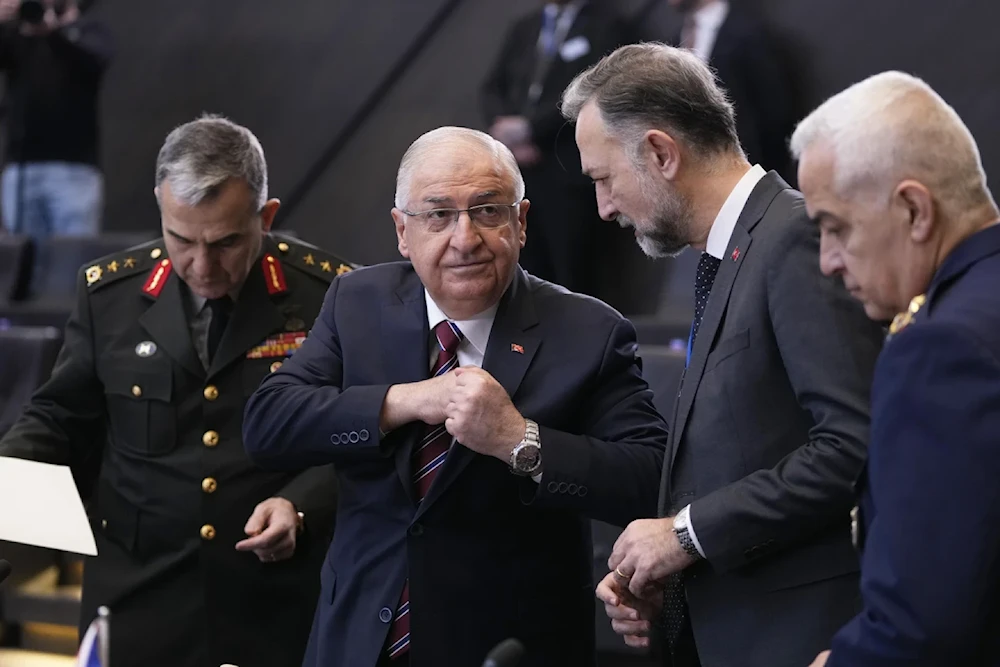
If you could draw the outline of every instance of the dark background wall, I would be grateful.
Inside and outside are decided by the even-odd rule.
[[[424,131],[443,124],[484,125],[477,108],[477,87],[494,57],[509,21],[540,4],[541,0],[212,0],[104,0],[96,11],[106,18],[117,36],[120,55],[108,75],[103,99],[104,157],[107,176],[107,229],[116,230],[148,229],[159,223],[152,192],[154,159],[162,139],[172,127],[205,111],[222,113],[252,128],[262,141],[269,160],[272,193],[287,204],[279,224],[356,262],[371,263],[397,257],[389,216],[396,165],[409,142]],[[994,34],[1000,18],[1000,5],[982,0],[763,0],[762,7],[779,27],[800,78],[804,110],[852,82],[886,68],[900,68],[926,78],[958,109],[980,141],[988,173],[1000,169],[1000,137],[991,128],[1000,106],[1000,42]],[[643,27],[650,37],[666,36],[675,19],[663,2],[646,15]],[[623,11],[633,11],[647,4],[642,0],[618,1]]]

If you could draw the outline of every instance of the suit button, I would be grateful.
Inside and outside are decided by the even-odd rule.
[[[270,366],[270,372],[274,372],[278,370],[283,364],[283,362],[279,361],[274,361]]]
[[[330,436],[330,440],[332,444],[337,445],[341,444],[341,440],[339,435],[337,434],[333,434]]]
[[[207,447],[214,447],[218,444],[219,440],[219,434],[213,430],[208,430],[203,435],[203,444]]]
[[[349,439],[350,443],[355,444],[359,443],[360,437],[358,433],[359,432],[353,431],[349,434]]]
[[[106,529],[107,528],[108,522],[106,519],[102,519],[101,521],[101,525],[102,529]]]
[[[579,488],[577,484],[572,483],[568,485],[568,493],[572,495],[576,495],[578,492]]]
[[[422,536],[424,533],[424,528],[422,524],[416,523],[409,528],[409,532],[411,536],[418,537]]]
[[[349,444],[350,440],[349,439],[349,434],[345,432],[340,434],[340,440],[341,444]]]
[[[367,442],[370,438],[370,434],[368,430],[366,429],[362,429],[359,433],[360,440],[363,442]]]
[[[558,492],[561,493],[566,493],[568,490],[568,484],[564,482],[558,484]]]
[[[550,493],[554,493],[558,492],[559,484],[553,481],[548,483],[547,488]]]
[[[393,618],[393,614],[392,610],[387,607],[380,609],[379,616],[380,621],[387,624],[391,622]]]
[[[206,477],[202,482],[201,486],[203,491],[208,494],[214,493],[218,486],[217,482],[214,478],[210,477]]]
[[[200,534],[203,540],[209,541],[214,539],[216,535],[216,530],[211,524],[207,524],[202,526],[200,530]]]
[[[203,391],[204,398],[209,401],[214,401],[218,398],[219,394],[217,387],[213,385],[208,385]]]
[[[133,396],[137,397],[137,398],[142,396],[142,391],[141,387],[137,385],[133,385],[132,389],[131,389]]]
[[[582,498],[586,496],[587,495],[589,491],[588,487],[584,486],[581,486],[578,492],[578,496]]]

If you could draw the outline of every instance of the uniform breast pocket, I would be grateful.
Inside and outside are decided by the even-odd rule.
[[[115,447],[138,454],[154,456],[169,454],[176,445],[176,408],[172,402],[172,373],[169,367],[159,370],[151,368],[139,369],[133,367],[110,372],[105,383],[112,439]]]

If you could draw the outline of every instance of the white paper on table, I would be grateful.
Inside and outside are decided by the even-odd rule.
[[[0,540],[25,544],[92,556],[97,555],[95,539],[69,467],[4,457],[0,457]]]

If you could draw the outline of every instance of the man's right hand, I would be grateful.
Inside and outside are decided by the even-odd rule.
[[[440,376],[417,382],[391,386],[384,400],[381,414],[379,427],[384,433],[388,433],[410,422],[419,421],[433,425],[445,423],[446,409],[456,386],[456,375],[454,370]]]
[[[635,597],[629,590],[627,580],[622,580],[616,572],[610,572],[600,583],[596,590],[597,598],[605,603],[605,612],[611,620],[612,629],[624,638],[624,642],[630,647],[639,648],[649,648],[650,638],[653,623],[662,611],[663,597],[662,588],[655,586],[649,587],[642,598]]]

